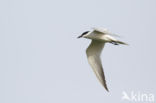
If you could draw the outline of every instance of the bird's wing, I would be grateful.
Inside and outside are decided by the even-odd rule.
[[[91,44],[89,46],[86,51],[87,56],[89,64],[90,64],[97,77],[106,90],[108,91],[108,88],[107,87],[105,78],[102,65],[100,57],[102,49],[103,49],[105,43],[100,41],[92,40]]]
[[[102,34],[100,33],[105,34],[106,34],[116,37],[121,37],[119,35],[112,33],[110,33],[107,29],[103,28],[93,28],[93,32],[99,33]]]
[[[103,28],[93,28],[93,31],[99,33],[101,33],[106,34],[104,33],[109,33],[107,29]]]

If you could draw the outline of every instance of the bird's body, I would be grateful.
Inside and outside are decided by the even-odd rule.
[[[86,52],[88,61],[97,77],[100,82],[104,87],[107,91],[109,91],[107,87],[107,86],[104,74],[102,65],[100,57],[102,50],[106,42],[107,43],[111,43],[115,45],[123,44],[127,45],[127,44],[121,41],[120,41],[113,37],[113,36],[117,36],[117,35],[109,33],[108,30],[99,28],[94,28],[93,31],[89,31],[85,32],[80,36],[77,38],[83,37],[89,39],[93,40],[92,41],[88,48],[87,48]]]

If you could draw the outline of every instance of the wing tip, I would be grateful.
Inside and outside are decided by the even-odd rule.
[[[107,86],[105,79],[104,82],[101,82],[106,91],[109,92],[109,90]]]
[[[105,88],[107,92],[109,92],[108,88]]]
[[[107,86],[108,85],[104,85],[105,90],[108,92],[109,92],[109,90]]]

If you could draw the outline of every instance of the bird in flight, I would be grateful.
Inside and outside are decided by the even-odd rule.
[[[102,50],[106,42],[107,43],[111,43],[115,45],[123,44],[124,45],[128,45],[128,44],[123,42],[116,39],[115,36],[119,36],[118,35],[110,33],[107,29],[101,28],[93,28],[93,30],[91,31],[87,31],[83,33],[79,36],[77,37],[80,38],[85,38],[90,39],[92,40],[90,45],[89,46],[86,50],[87,58],[89,63],[93,70],[96,75],[96,76],[100,82],[107,91],[109,91],[107,87],[107,86],[104,74],[102,65],[100,57]]]

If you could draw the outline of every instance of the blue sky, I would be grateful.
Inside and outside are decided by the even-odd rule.
[[[0,48],[1,46],[0,55],[0,82],[1,80],[0,89],[0,103],[53,103],[51,102],[59,103],[65,102],[70,103],[87,103],[85,102],[93,103],[97,102],[102,103],[106,102],[110,103],[119,102],[127,103],[127,101],[121,101],[122,92],[125,91],[129,92],[132,91],[147,93],[156,93],[155,83],[156,53],[155,29],[156,25],[156,11],[155,0],[78,0],[77,1],[71,0],[21,0],[0,0]],[[90,40],[75,38],[83,32],[92,28],[93,27],[102,27],[107,28],[112,32],[121,36],[120,40],[127,42],[130,46],[115,46],[107,43],[101,56],[108,87],[111,92],[107,93],[98,81],[87,61],[85,51],[90,42]]]

